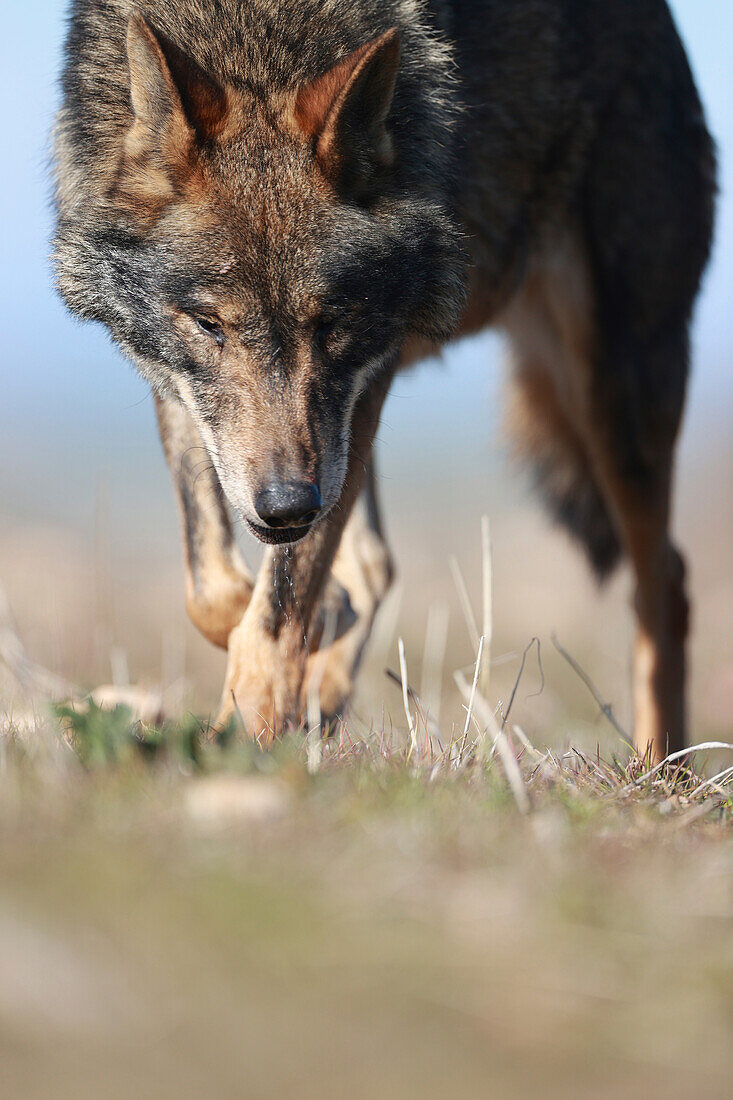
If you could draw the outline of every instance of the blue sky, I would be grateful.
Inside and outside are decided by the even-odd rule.
[[[0,378],[0,507],[13,505],[22,485],[27,500],[28,477],[40,501],[67,484],[85,493],[92,485],[92,467],[113,460],[101,458],[101,444],[144,485],[149,463],[155,462],[153,478],[158,481],[152,406],[144,387],[97,327],[76,325],[65,313],[53,295],[46,256],[50,220],[46,171],[47,137],[57,97],[56,82],[66,5],[55,0],[27,0],[5,5],[0,56],[0,73],[5,163],[0,178],[2,253],[5,260],[0,271],[0,314],[3,336]],[[719,0],[677,0],[672,6],[687,46],[720,151],[722,189],[716,249],[698,314],[695,332],[695,371],[688,433],[730,431],[733,416],[733,204],[730,187],[733,176],[733,4]],[[398,382],[386,415],[382,439],[391,447],[408,452],[429,436],[438,448],[485,434],[497,391],[499,372],[495,341],[473,341],[449,352],[444,369],[421,370]]]

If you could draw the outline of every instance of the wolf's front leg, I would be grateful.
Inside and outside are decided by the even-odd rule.
[[[189,616],[201,632],[215,645],[227,648],[230,633],[241,621],[250,600],[254,583],[238,550],[220,483],[208,452],[193,421],[183,405],[177,398],[156,396],[156,406],[160,433],[171,474],[181,517],[186,568],[186,602]]]
[[[314,690],[318,695],[322,718],[328,721],[339,715],[353,693],[356,675],[380,605],[387,593],[393,578],[392,558],[382,532],[378,509],[374,469],[372,461],[361,497],[354,509],[344,532],[332,570],[336,599],[322,609],[321,617],[326,634],[318,648],[309,658],[306,678],[303,690],[303,703],[307,704],[309,691]],[[339,590],[349,599],[345,607],[338,601]]]
[[[387,375],[375,381],[359,400],[354,413],[347,473],[339,503],[305,538],[295,544],[271,548],[263,560],[246,614],[229,636],[229,657],[227,673],[218,721],[222,723],[235,715],[242,721],[248,734],[267,744],[290,721],[298,721],[302,715],[309,658],[323,623],[318,616],[321,600],[348,519],[367,479],[372,443],[391,377]],[[352,666],[349,681],[363,646],[352,634]]]

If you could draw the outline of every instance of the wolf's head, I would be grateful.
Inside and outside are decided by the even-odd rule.
[[[412,123],[396,109],[395,90],[400,74],[400,40],[394,28],[347,55],[327,71],[299,87],[274,89],[220,82],[138,16],[131,17],[127,35],[130,105],[128,124],[121,133],[93,227],[59,229],[59,284],[72,309],[103,321],[156,387],[177,392],[198,424],[230,501],[264,542],[297,537],[339,500],[345,474],[352,413],[357,398],[377,372],[391,367],[409,333],[442,339],[456,322],[461,296],[460,248],[450,219],[401,161],[399,129]]]

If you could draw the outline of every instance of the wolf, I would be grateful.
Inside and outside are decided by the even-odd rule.
[[[711,247],[715,199],[715,152],[683,47],[665,0],[73,0],[55,135],[55,270],[59,292],[73,314],[102,323],[151,386],[182,519],[188,612],[205,636],[229,652],[220,720],[237,713],[249,734],[267,741],[301,714],[316,660],[322,713],[340,715],[352,689],[361,653],[393,572],[377,509],[372,446],[382,406],[395,373],[458,338],[493,325],[507,333],[512,357],[509,422],[518,453],[530,466],[551,514],[580,544],[601,579],[625,556],[633,569],[637,631],[633,663],[635,747],[658,758],[683,746],[685,734],[685,645],[689,619],[683,562],[669,534],[674,452],[685,398],[692,310]],[[256,578],[247,573],[235,541],[232,513],[268,548]]]

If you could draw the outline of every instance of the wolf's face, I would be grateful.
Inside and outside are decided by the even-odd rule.
[[[133,120],[123,139],[106,198],[108,219],[83,258],[96,283],[92,295],[87,288],[84,312],[105,322],[156,387],[176,391],[197,423],[229,499],[259,538],[270,543],[299,537],[337,502],[343,487],[353,409],[360,394],[377,372],[390,368],[410,330],[441,337],[455,320],[456,294],[441,287],[441,253],[456,246],[449,229],[432,205],[399,193],[389,115],[398,71],[399,43],[395,30],[356,51],[308,86],[268,98],[221,87],[139,18],[132,18],[127,36]],[[62,269],[59,280],[68,301],[75,293]]]
[[[388,367],[398,354],[410,315],[410,291],[387,274],[400,268],[393,242],[378,233],[358,209],[335,220],[326,202],[278,216],[277,197],[258,192],[263,204],[252,228],[253,202],[248,201],[244,217],[235,208],[200,211],[191,225],[173,210],[158,228],[155,250],[156,275],[149,285],[152,307],[141,316],[139,338],[148,341],[155,361],[163,360],[167,384],[176,390],[196,420],[229,499],[262,541],[278,541],[303,534],[317,513],[324,514],[339,498],[345,473],[352,411],[359,395],[375,373]]]

